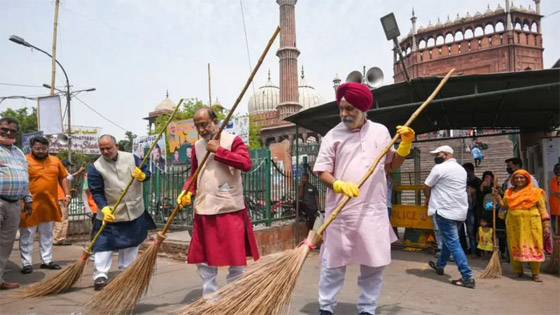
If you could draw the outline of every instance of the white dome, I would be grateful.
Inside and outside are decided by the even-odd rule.
[[[176,104],[171,101],[168,96],[168,93],[166,93],[166,98],[155,107],[154,112],[163,111],[174,111],[176,107]]]
[[[323,103],[323,100],[316,90],[311,86],[307,84],[304,78],[304,71],[302,66],[302,72],[301,77],[298,88],[299,99],[299,103],[302,107],[301,111],[309,108],[314,107]]]
[[[278,86],[273,85],[270,75],[270,70],[268,76],[268,80],[264,86],[260,87],[258,91],[254,94],[253,94],[249,100],[248,108],[250,114],[265,112],[276,110],[276,106],[278,105],[280,97],[280,90]]]

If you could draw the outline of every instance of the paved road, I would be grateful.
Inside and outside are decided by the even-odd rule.
[[[521,280],[516,280],[505,277],[494,280],[477,280],[477,288],[473,290],[452,286],[448,280],[460,277],[456,267],[452,264],[446,268],[446,275],[438,276],[426,265],[431,256],[423,252],[406,252],[400,249],[393,249],[393,263],[386,269],[384,286],[379,302],[378,314],[524,314],[560,314],[560,278],[549,275],[542,275],[544,283],[534,283],[527,277]],[[184,262],[160,257],[157,263],[157,269],[147,296],[142,299],[135,310],[134,314],[152,314],[169,313],[201,296],[200,281],[195,267]],[[61,295],[30,300],[18,300],[10,297],[8,291],[0,291],[0,314],[86,314],[83,304],[94,294],[91,280],[92,264],[88,263],[83,276],[74,289]],[[317,314],[317,289],[319,270],[317,252],[312,252],[306,261],[293,296],[292,314]],[[25,284],[35,283],[53,275],[56,271],[39,269],[36,243],[35,250],[35,271],[29,275],[22,275],[19,271],[20,266],[19,251],[15,248],[7,268],[11,270],[4,274],[6,281],[13,281]],[[359,293],[356,282],[358,271],[357,266],[352,266],[347,269],[346,282],[339,295],[339,304],[335,314],[356,314],[355,302]],[[54,255],[55,260],[63,265],[71,264],[79,257],[81,250],[80,246],[55,247]],[[488,262],[477,260],[470,262],[476,275],[480,274]],[[227,269],[221,268],[219,273],[220,283],[223,284]],[[504,264],[505,273],[510,274],[509,264]],[[116,255],[112,270],[116,270]]]

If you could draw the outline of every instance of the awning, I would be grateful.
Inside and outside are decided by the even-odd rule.
[[[473,75],[451,77],[433,101],[410,126],[419,134],[448,129],[519,129],[523,131],[550,131],[560,125],[560,69],[542,70]],[[441,77],[413,78],[410,83],[404,82],[383,86],[372,91],[374,98],[374,105],[368,113],[368,118],[387,126],[392,134],[397,125],[404,124],[418,106],[423,103],[440,82]],[[340,122],[339,111],[335,101],[302,111],[286,118],[286,120],[323,135]]]

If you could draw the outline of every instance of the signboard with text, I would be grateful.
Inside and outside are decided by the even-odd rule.
[[[102,128],[97,127],[81,126],[72,126],[72,152],[77,152],[85,154],[89,154],[98,155],[100,154],[97,141],[98,141],[99,136],[103,135]],[[61,143],[57,137],[53,138],[49,148],[50,153],[56,153],[62,150],[67,150],[68,148],[67,143]]]

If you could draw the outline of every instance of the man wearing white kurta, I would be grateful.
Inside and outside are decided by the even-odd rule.
[[[367,120],[366,112],[371,108],[373,101],[372,91],[360,83],[345,83],[338,88],[336,95],[342,122],[329,131],[324,138],[313,170],[328,188],[326,200],[326,217],[333,211],[346,195],[352,198],[323,234],[324,244],[321,248],[321,272],[319,286],[319,314],[324,315],[332,314],[336,306],[336,295],[343,285],[346,265],[359,264],[361,269],[357,284],[361,291],[357,304],[358,313],[363,315],[375,313],[383,279],[383,269],[391,260],[391,243],[397,240],[387,215],[387,188],[385,176],[385,165],[391,171],[397,170],[410,152],[414,131],[408,127],[398,126],[396,131],[402,136],[398,151],[391,150],[382,159],[372,175],[358,190],[357,184],[380,153],[389,143],[391,139],[388,129],[383,125]]]

